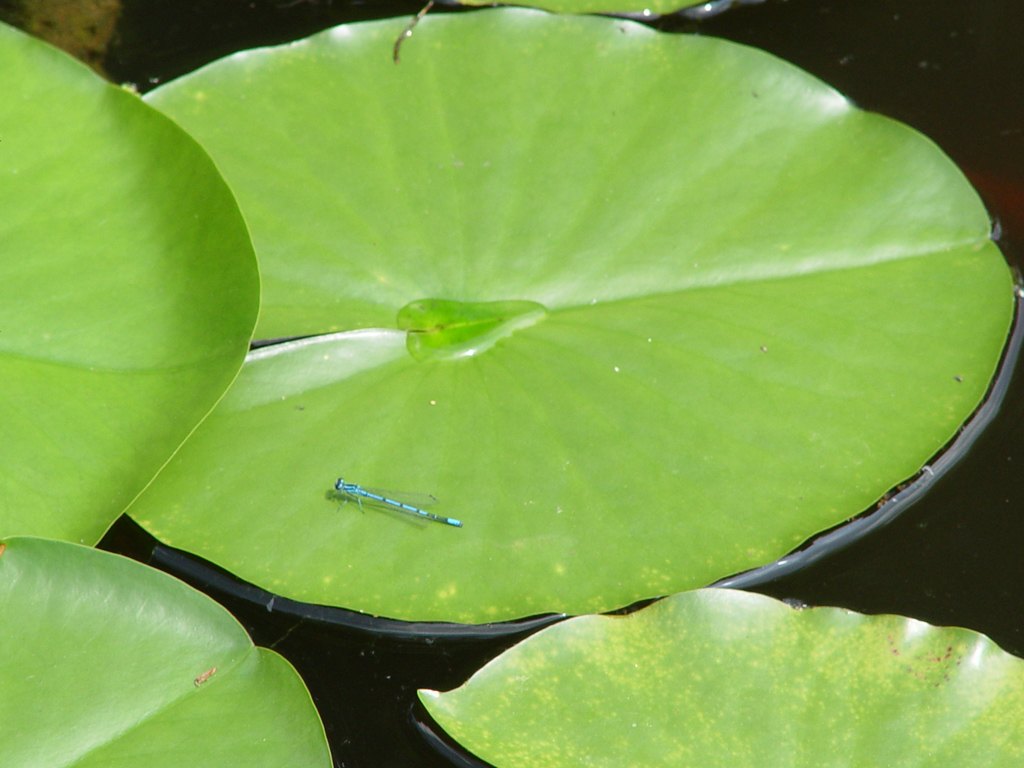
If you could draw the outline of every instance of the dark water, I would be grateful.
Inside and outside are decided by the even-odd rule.
[[[1001,231],[1000,244],[1011,263],[1018,264],[1024,254],[1024,4],[1018,0],[835,0],[769,0],[745,5],[701,21],[678,17],[654,22],[661,29],[719,36],[765,49],[817,75],[864,107],[902,120],[931,137],[958,163],[980,190]],[[1024,472],[1024,377],[1017,372],[998,416],[965,457],[916,504],[888,526],[801,571],[757,588],[759,592],[816,605],[836,605],[867,613],[899,613],[940,625],[959,625],[986,633],[1009,652],[1024,656]],[[447,688],[458,684],[515,638],[472,640],[440,634],[413,639],[373,634],[266,608],[258,601],[241,600],[213,587],[210,591],[236,613],[259,644],[274,647],[294,663],[310,687],[323,718],[337,766],[450,766],[414,730],[410,717],[416,687]],[[295,39],[338,23],[416,13],[420,3],[305,0],[297,2],[177,0],[129,0],[104,65],[115,80],[135,82],[143,90],[235,50]],[[105,547],[149,555],[145,537],[124,521],[105,539]]]

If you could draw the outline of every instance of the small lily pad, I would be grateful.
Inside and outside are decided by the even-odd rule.
[[[896,615],[867,616],[836,608],[794,609],[768,597],[729,590],[701,590],[675,595],[625,617],[584,615],[541,631],[490,662],[461,687],[447,693],[420,691],[420,698],[434,719],[462,746],[497,768],[649,765],[712,768],[759,768],[766,766],[858,768],[955,766],[1017,767],[1024,758],[1024,661],[1005,653],[983,635],[964,629],[939,628]]]
[[[400,619],[488,622],[547,612],[597,612],[708,583],[780,557],[814,534],[860,512],[921,468],[957,431],[983,397],[1006,339],[1014,304],[1010,270],[990,238],[988,216],[963,174],[930,141],[902,124],[859,110],[821,81],[763,52],[715,39],[662,34],[629,21],[502,9],[424,18],[396,67],[390,48],[405,19],[343,26],[293,44],[234,55],[153,91],[147,98],[194,134],[216,159],[246,212],[265,276],[260,336],[317,336],[252,352],[236,385],[129,512],[154,535],[281,595]],[[464,521],[461,530],[337,504],[330,492],[338,476],[356,484],[435,495],[438,514]]]
[[[453,359],[482,353],[491,348],[498,341],[511,335],[514,331],[531,326],[546,317],[547,311],[541,304],[529,301],[507,301],[471,303],[432,299],[411,302],[399,311],[397,321],[398,329],[406,331],[407,349],[416,360],[441,359]]]
[[[38,768],[42,766],[169,768],[173,767],[212,768],[241,764],[253,768],[328,768],[332,765],[323,728],[305,687],[295,670],[275,652],[255,647],[235,618],[210,599],[168,575],[122,557],[72,544],[27,537],[13,537],[0,541],[0,733],[5,768]]]

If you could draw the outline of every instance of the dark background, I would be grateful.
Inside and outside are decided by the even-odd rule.
[[[682,15],[652,21],[662,30],[717,36],[765,49],[811,72],[867,109],[900,119],[929,136],[955,160],[980,191],[997,225],[998,241],[1011,264],[1020,264],[1024,245],[1024,1],[1009,0],[765,0],[699,20]],[[765,594],[870,613],[898,613],[941,625],[961,625],[985,633],[1009,652],[1024,657],[1024,477],[1024,377],[1017,371],[999,415],[963,460],[894,522],[805,569],[756,588]],[[275,647],[295,664],[311,689],[326,727],[337,766],[439,766],[451,764],[432,750],[412,725],[416,687],[452,688],[516,638],[447,637],[443,631],[406,639],[366,628],[345,628],[333,620],[275,611],[214,586],[206,589],[234,611],[259,644]],[[417,13],[420,2],[342,2],[338,0],[126,0],[97,0],[89,5],[93,29],[77,53],[117,82],[132,82],[142,91],[235,50],[296,39],[338,23]],[[152,543],[128,521],[120,522],[102,545],[152,562]],[[29,5],[0,0],[0,14],[43,36],[60,28],[62,20],[32,17]],[[466,12],[439,6],[430,13]]]

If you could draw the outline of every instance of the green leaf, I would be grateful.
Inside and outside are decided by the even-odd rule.
[[[529,301],[506,301],[469,303],[435,299],[411,302],[398,312],[397,327],[407,332],[406,338],[408,351],[416,360],[450,360],[482,353],[517,330],[528,327],[545,318],[548,313],[542,305]]]
[[[0,267],[0,419],[0,534],[33,534],[93,543],[148,482],[223,393],[240,368],[258,309],[258,277],[251,243],[236,203],[207,155],[173,123],[126,90],[109,85],[71,57],[0,24],[0,241],[3,252]]]
[[[684,8],[696,5],[692,0],[531,0],[528,6],[557,13],[574,14],[594,14],[633,13],[647,16],[669,14]],[[466,2],[465,5],[487,5],[482,2]],[[403,42],[403,56],[405,43]]]
[[[323,730],[306,688],[292,666],[273,651],[255,647],[232,615],[208,598],[172,577],[125,558],[77,545],[27,537],[13,537],[0,542],[0,734],[5,768],[50,766],[159,768],[163,767],[216,768],[231,765],[265,768],[330,767],[331,761]]]
[[[1010,271],[988,236],[988,216],[962,174],[932,143],[902,124],[858,110],[823,83],[765,53],[716,39],[667,35],[624,21],[506,9],[425,18],[396,67],[389,53],[404,20],[350,25],[290,45],[235,55],[154,91],[150,98],[203,141],[236,191],[253,233],[265,278],[261,334],[274,337],[344,331],[253,352],[235,388],[129,512],[153,534],[286,597],[411,620],[495,621],[544,612],[596,612],[707,583],[780,557],[809,536],[855,515],[917,470],[955,433],[984,395],[1014,311]],[[338,503],[331,490],[337,477],[360,484],[436,495],[437,513],[466,523],[458,530]]]
[[[899,616],[866,616],[835,608],[794,609],[764,596],[729,590],[702,590],[672,596],[625,617],[593,616],[577,617],[539,632],[493,660],[459,688],[446,693],[420,691],[420,699],[437,722],[464,747],[497,768],[648,765],[713,768],[785,766],[792,768],[916,768],[960,765],[996,768],[1020,766],[1024,749],[1024,661],[1002,651],[985,636],[965,629],[938,628]]]

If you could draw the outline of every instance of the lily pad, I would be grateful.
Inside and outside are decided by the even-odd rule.
[[[61,51],[0,24],[0,242],[4,251],[0,271],[0,424],[0,534],[33,534],[93,544],[160,468],[225,391],[241,366],[258,309],[258,278],[252,246],[236,203],[208,156],[180,128],[128,91],[112,86]]]
[[[1019,766],[1024,750],[1024,661],[1002,651],[987,637],[965,629],[939,628],[896,615],[867,616],[836,608],[795,609],[767,597],[730,590],[702,590],[672,596],[625,617],[588,616],[571,619],[532,636],[489,663],[461,687],[447,693],[420,691],[420,698],[434,719],[464,747],[497,768],[646,765],[739,768],[762,766],[872,768],[964,765],[997,768]]]
[[[808,537],[857,513],[915,472],[955,433],[984,395],[1014,311],[1010,271],[989,236],[988,216],[966,179],[932,143],[904,125],[857,109],[828,86],[767,53],[715,39],[660,34],[635,23],[506,8],[425,19],[397,67],[389,56],[403,19],[340,27],[288,46],[239,53],[156,90],[148,97],[204,143],[235,190],[253,233],[266,283],[258,334],[271,338],[337,332],[252,352],[235,387],[129,512],[151,533],[281,595],[402,619],[488,622],[547,612],[596,612],[701,585],[780,557]],[[437,496],[436,514],[463,521],[461,530],[340,502],[332,487],[339,476],[348,482]]]
[[[332,765],[323,729],[304,684],[289,663],[272,651],[255,647],[233,616],[207,597],[171,577],[123,557],[72,544],[27,537],[13,537],[0,542],[0,710],[0,737],[3,743],[3,765],[9,768],[73,765],[79,767],[125,765],[153,768],[187,765],[196,768],[242,765],[264,768],[328,767]]]
[[[684,8],[698,5],[723,6],[723,0],[714,0],[700,4],[688,0],[531,0],[527,6],[557,13],[582,14],[617,13],[650,16],[669,14]],[[464,5],[487,5],[482,2],[465,2]],[[724,0],[724,5],[719,12],[727,9],[731,0]]]

